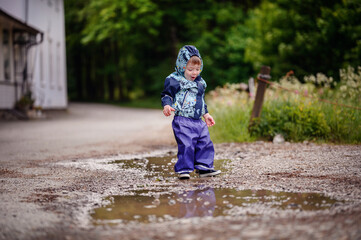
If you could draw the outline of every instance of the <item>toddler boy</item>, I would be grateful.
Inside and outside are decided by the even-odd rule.
[[[203,65],[202,59],[196,47],[190,45],[186,45],[180,49],[176,62],[175,72],[171,74],[165,79],[164,88],[161,94],[162,99],[163,112],[165,116],[170,116],[173,110],[175,114],[172,124],[173,131],[178,145],[178,160],[174,168],[180,179],[190,179],[190,173],[196,169],[200,177],[208,177],[220,174],[221,170],[214,170],[213,164],[214,160],[214,147],[209,134],[208,128],[215,124],[213,117],[208,113],[207,106],[204,100],[204,95],[207,84],[200,75]],[[205,121],[202,121],[202,115]]]

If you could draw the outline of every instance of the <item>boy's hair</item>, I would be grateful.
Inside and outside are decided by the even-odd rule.
[[[202,63],[201,59],[197,56],[192,56],[187,63],[187,64],[189,63],[195,65],[202,65]]]

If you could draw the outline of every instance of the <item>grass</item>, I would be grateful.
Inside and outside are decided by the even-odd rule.
[[[215,119],[216,123],[213,127],[209,128],[210,134],[212,139],[215,143],[228,142],[250,142],[256,140],[256,138],[251,136],[248,131],[248,127],[250,118],[250,113],[251,109],[249,107],[243,108],[235,104],[235,105],[217,108],[210,106],[209,110],[214,119]]]
[[[229,84],[211,91],[207,96],[207,104],[211,114],[215,119],[216,125],[210,129],[212,140],[217,143],[224,142],[247,142],[254,141],[258,139],[265,139],[272,140],[275,135],[281,134],[285,137],[286,141],[301,142],[306,140],[320,143],[355,144],[361,144],[361,110],[334,105],[318,101],[319,88],[297,82],[282,82],[289,88],[293,88],[313,94],[315,97],[310,99],[290,92],[268,87],[263,105],[261,116],[252,127],[250,133],[248,127],[251,113],[253,106],[253,102],[248,98],[248,94],[240,89],[236,84]],[[352,97],[346,97],[340,100],[340,88],[328,89],[331,98],[327,98],[332,102],[336,102],[335,97],[340,102],[353,106],[360,106],[356,98],[352,101]]]
[[[325,118],[329,127],[330,127],[330,132],[329,141],[340,143],[358,144],[361,143],[361,110],[359,110],[348,108],[334,106],[324,103],[322,105],[322,111],[325,115]]]

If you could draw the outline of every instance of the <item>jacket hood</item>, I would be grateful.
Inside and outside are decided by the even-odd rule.
[[[184,45],[180,50],[177,57],[175,69],[177,73],[184,77],[184,74],[187,63],[192,56],[196,56],[200,58],[202,63],[201,66],[201,72],[203,68],[203,61],[197,48],[191,45]]]

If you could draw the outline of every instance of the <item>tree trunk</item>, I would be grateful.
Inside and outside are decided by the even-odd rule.
[[[84,98],[83,89],[84,88],[83,83],[82,74],[83,60],[81,56],[84,54],[74,54],[74,61],[72,61],[73,67],[75,74],[76,93],[76,97],[75,98],[79,100]],[[80,52],[82,52],[81,49]]]

